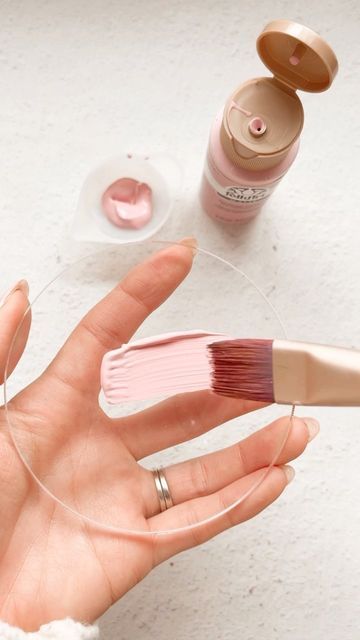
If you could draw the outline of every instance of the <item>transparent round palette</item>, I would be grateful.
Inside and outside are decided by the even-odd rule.
[[[206,412],[206,393],[196,402],[188,394],[171,402],[164,411],[161,407],[146,414],[151,402],[107,406],[99,387],[101,358],[90,353],[93,337],[84,335],[74,349],[68,349],[61,368],[50,364],[82,317],[125,276],[128,271],[155,251],[169,246],[171,242],[150,240],[145,242],[97,252],[72,263],[44,284],[26,312],[32,314],[32,326],[26,350],[14,373],[4,383],[4,399],[9,430],[15,447],[33,479],[49,497],[89,525],[116,533],[139,536],[164,535],[206,525],[238,506],[257,490],[277,461],[290,432],[293,409],[273,406],[240,416],[207,431],[207,427],[215,418]],[[143,322],[134,335],[136,339],[168,332],[196,329],[246,338],[286,338],[286,332],[279,315],[256,284],[237,266],[205,250],[198,249],[190,274],[166,301]],[[279,433],[276,451],[267,467],[222,510],[217,499],[189,523],[176,505],[158,517],[157,495],[152,475],[141,469],[165,468],[234,444],[286,412],[290,414],[286,428]],[[176,474],[171,473],[170,493],[182,495],[182,505],[187,502],[186,491],[178,491],[174,485]],[[183,466],[178,473],[179,483],[186,483],[187,471]],[[121,324],[123,309],[113,309]],[[140,469],[132,456],[134,451],[139,457]],[[182,437],[170,435],[182,430]],[[221,487],[221,470],[217,490]],[[195,499],[189,492],[189,500]]]

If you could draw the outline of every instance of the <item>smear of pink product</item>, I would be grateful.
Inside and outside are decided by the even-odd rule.
[[[164,334],[126,344],[120,348],[109,352],[103,358],[101,369],[101,384],[107,403],[116,404],[125,401],[143,400],[159,396],[169,396],[175,393],[194,391],[211,388],[210,368],[206,346],[217,341],[224,340],[226,336],[219,334],[200,331],[189,331]],[[174,368],[179,373],[178,377],[166,376],[166,371],[173,372]]]
[[[152,191],[148,184],[140,182],[131,178],[120,178],[109,186],[102,196],[102,207],[108,219],[117,226],[124,228],[140,229],[148,223],[152,216]]]
[[[220,133],[223,111],[216,118],[211,131],[210,138],[200,192],[200,200],[203,208],[209,216],[219,221],[231,223],[243,223],[247,222],[258,214],[264,203],[274,190],[294,161],[298,152],[300,141],[296,141],[287,155],[278,165],[267,169],[256,171],[250,171],[236,165],[226,156],[221,143]]]

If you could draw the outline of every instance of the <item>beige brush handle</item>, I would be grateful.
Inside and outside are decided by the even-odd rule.
[[[322,406],[360,406],[360,352],[350,349],[298,342],[274,340],[273,345],[273,381],[275,402],[282,404],[288,404]]]

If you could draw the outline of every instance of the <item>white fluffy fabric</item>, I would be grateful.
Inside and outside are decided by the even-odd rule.
[[[26,632],[18,628],[13,627],[5,623],[0,621],[0,640],[98,640],[99,636],[99,631],[97,626],[87,626],[69,619],[65,619],[52,622],[41,626],[39,630],[35,632]]]

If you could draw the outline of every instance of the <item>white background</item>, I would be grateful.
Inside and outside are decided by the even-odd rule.
[[[184,189],[162,237],[176,238],[195,233],[201,245],[237,262],[259,283],[282,314],[292,337],[360,347],[359,182],[360,141],[359,137],[360,5],[356,0],[295,2],[276,0],[259,2],[190,0],[63,0],[0,0],[0,235],[1,257],[0,284],[28,276],[33,293],[37,292],[45,273],[54,271],[71,255],[68,233],[80,188],[88,171],[97,163],[121,151],[171,151],[184,166]],[[184,639],[299,640],[351,640],[360,637],[360,510],[360,410],[322,409],[311,412],[321,420],[322,432],[296,464],[297,477],[278,502],[255,520],[225,534],[204,546],[164,564],[109,611],[100,622],[104,636],[110,640]],[[339,57],[340,72],[331,89],[322,95],[302,95],[305,111],[305,125],[298,159],[257,220],[244,229],[213,224],[199,209],[197,193],[210,123],[227,96],[242,80],[268,73],[256,56],[255,39],[267,21],[280,17],[295,19],[322,33]],[[204,272],[202,287],[211,287]]]

